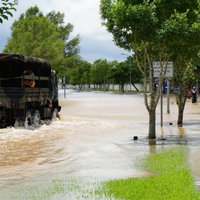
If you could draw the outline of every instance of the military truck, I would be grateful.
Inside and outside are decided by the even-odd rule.
[[[59,106],[58,95],[58,89],[56,75],[55,71],[52,70],[50,64],[46,61],[42,59],[33,57],[28,57],[23,55],[17,54],[6,54],[0,53],[0,128],[19,125],[28,128],[33,125],[40,124],[42,120],[48,119],[50,120],[54,117],[58,116],[58,112],[61,110],[61,106]]]

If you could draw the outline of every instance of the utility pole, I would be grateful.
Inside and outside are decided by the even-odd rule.
[[[131,70],[131,65],[130,68],[130,94],[131,92],[131,86],[132,82],[131,81],[132,77]]]

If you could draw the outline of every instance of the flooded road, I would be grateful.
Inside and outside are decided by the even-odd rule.
[[[15,199],[54,199],[58,200],[63,199],[94,199],[91,197],[84,196],[78,192],[80,188],[79,182],[86,182],[88,186],[93,183],[97,184],[101,181],[116,178],[139,177],[148,175],[148,173],[138,167],[138,163],[144,156],[156,151],[178,145],[186,145],[188,152],[188,162],[197,184],[199,184],[200,176],[200,161],[199,157],[200,147],[200,104],[193,105],[189,100],[186,106],[184,119],[185,123],[184,128],[177,128],[176,124],[177,112],[177,107],[173,98],[171,98],[170,103],[171,114],[166,114],[166,102],[164,98],[164,127],[160,129],[160,116],[159,105],[157,111],[157,138],[164,137],[164,140],[158,139],[155,145],[150,145],[146,139],[148,128],[148,115],[144,106],[142,94],[130,95],[119,95],[110,93],[92,92],[79,92],[68,90],[66,100],[60,93],[62,109],[60,115],[62,119],[53,121],[50,125],[42,125],[39,129],[27,130],[20,128],[8,128],[0,130],[0,200]],[[138,136],[139,140],[137,142],[132,140],[133,136]]]

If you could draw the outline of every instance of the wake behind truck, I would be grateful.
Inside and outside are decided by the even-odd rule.
[[[46,61],[42,59],[31,57],[24,56],[19,54],[0,54],[0,128],[4,128],[10,126],[17,126],[15,125],[25,126],[25,128],[29,128],[30,126],[40,124],[41,120],[49,119],[50,121],[53,117],[58,116],[58,112],[62,109],[59,105],[58,96],[58,89],[56,75],[55,71],[52,70],[50,64]]]

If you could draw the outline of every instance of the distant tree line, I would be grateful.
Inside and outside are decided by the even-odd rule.
[[[105,59],[99,59],[93,62],[92,64],[86,61],[82,60],[77,61],[77,65],[67,69],[67,74],[65,78],[67,84],[77,85],[80,90],[82,89],[83,85],[87,84],[88,85],[93,85],[95,89],[108,90],[110,84],[116,84],[120,85],[119,90],[124,93],[124,88],[125,84],[130,84],[137,89],[135,85],[135,83],[137,83],[141,82],[141,74],[139,70],[137,68],[133,61],[133,60],[132,56],[128,57],[126,61],[122,62],[114,61],[108,61]]]

